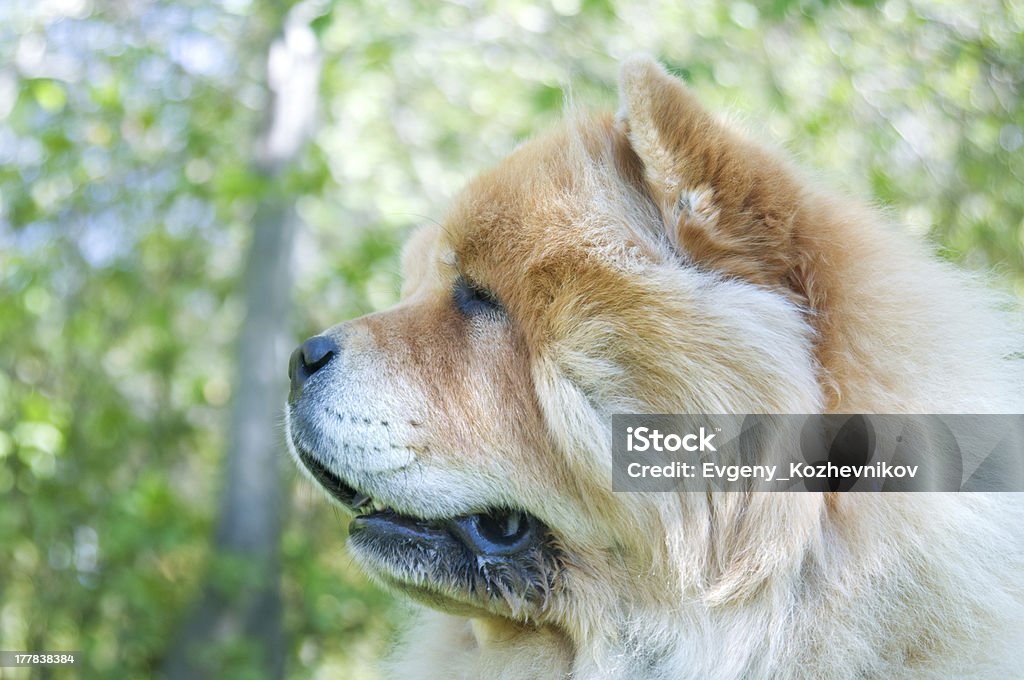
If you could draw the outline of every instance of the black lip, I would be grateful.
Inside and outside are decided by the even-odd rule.
[[[346,483],[337,475],[331,471],[308,452],[300,447],[296,447],[300,460],[320,485],[333,497],[352,511],[357,511],[357,498],[363,496],[356,489]]]
[[[451,541],[453,537],[450,534],[444,521],[428,521],[397,513],[391,510],[385,510],[355,517],[350,524],[349,532],[352,537],[364,532],[379,540],[387,540],[405,542],[409,541],[432,544],[438,541]]]
[[[383,510],[355,517],[350,524],[349,533],[354,536],[362,533],[379,541],[428,543],[432,545],[447,544],[457,541],[475,554],[490,557],[509,557],[523,552],[539,543],[543,534],[539,521],[523,512],[524,529],[514,541],[506,542],[494,540],[480,526],[492,513],[480,513],[444,520],[425,520],[397,513],[392,510]]]

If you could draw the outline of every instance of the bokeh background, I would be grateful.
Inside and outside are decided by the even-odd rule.
[[[466,179],[557,118],[567,100],[580,107],[614,107],[616,60],[636,50],[651,52],[688,80],[709,107],[732,115],[841,189],[876,203],[904,228],[933,238],[943,256],[994,275],[995,285],[1024,294],[1024,3],[992,0],[889,0],[885,2],[553,0],[549,2],[392,0],[193,0],[3,0],[0,20],[0,649],[82,650],[77,669],[0,669],[2,678],[375,678],[373,659],[385,651],[408,611],[359,575],[343,549],[346,520],[291,468],[279,440],[289,347],[323,327],[394,302],[399,284],[395,252],[414,225],[443,217],[445,203]]]

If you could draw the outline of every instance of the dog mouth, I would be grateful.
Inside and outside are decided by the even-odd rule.
[[[349,534],[356,542],[411,547],[418,545],[445,545],[453,539],[477,556],[487,558],[513,558],[534,548],[543,540],[547,528],[537,519],[524,511],[501,508],[491,508],[483,512],[442,519],[426,519],[400,513],[349,484],[306,451],[297,448],[300,459],[318,483],[336,500],[356,515],[349,526]]]
[[[483,610],[518,620],[540,620],[566,591],[568,556],[545,524],[528,512],[507,508],[490,508],[480,512],[445,518],[423,518],[399,512],[345,481],[308,452],[296,446],[298,457],[314,478],[331,496],[355,514],[349,528],[348,548],[363,568],[381,583],[436,609],[463,615]]]

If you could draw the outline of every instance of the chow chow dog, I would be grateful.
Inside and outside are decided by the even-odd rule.
[[[1014,327],[1002,301],[886,223],[875,211],[829,192],[781,156],[704,110],[684,84],[642,55],[622,63],[617,115],[572,115],[563,125],[524,145],[464,189],[443,221],[416,231],[403,253],[404,285],[398,305],[330,328],[305,342],[292,355],[287,437],[296,460],[336,501],[353,513],[347,544],[357,563],[381,585],[425,605],[391,660],[395,678],[715,678],[1020,678],[1024,635],[1023,501],[1020,495],[973,493],[613,493],[611,484],[610,419],[615,413],[1021,413],[1024,383]]]

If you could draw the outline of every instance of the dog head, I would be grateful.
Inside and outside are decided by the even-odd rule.
[[[803,197],[781,162],[710,117],[681,83],[649,59],[627,60],[621,71],[621,110],[617,116],[579,116],[517,150],[504,162],[467,185],[440,226],[425,226],[413,236],[402,255],[405,280],[400,302],[390,309],[342,323],[305,342],[291,357],[292,390],[287,409],[289,442],[298,461],[337,501],[354,512],[348,545],[360,564],[380,582],[445,611],[581,627],[590,612],[614,610],[617,592],[638,599],[678,598],[687,589],[723,588],[732,563],[720,540],[750,561],[739,572],[769,568],[740,548],[741,529],[712,533],[710,523],[727,521],[733,499],[714,509],[706,498],[611,493],[610,417],[614,413],[812,412],[822,407],[809,318],[814,292],[797,240]],[[801,534],[800,521],[773,507],[783,541]],[[660,588],[637,589],[637,578],[648,578]]]

